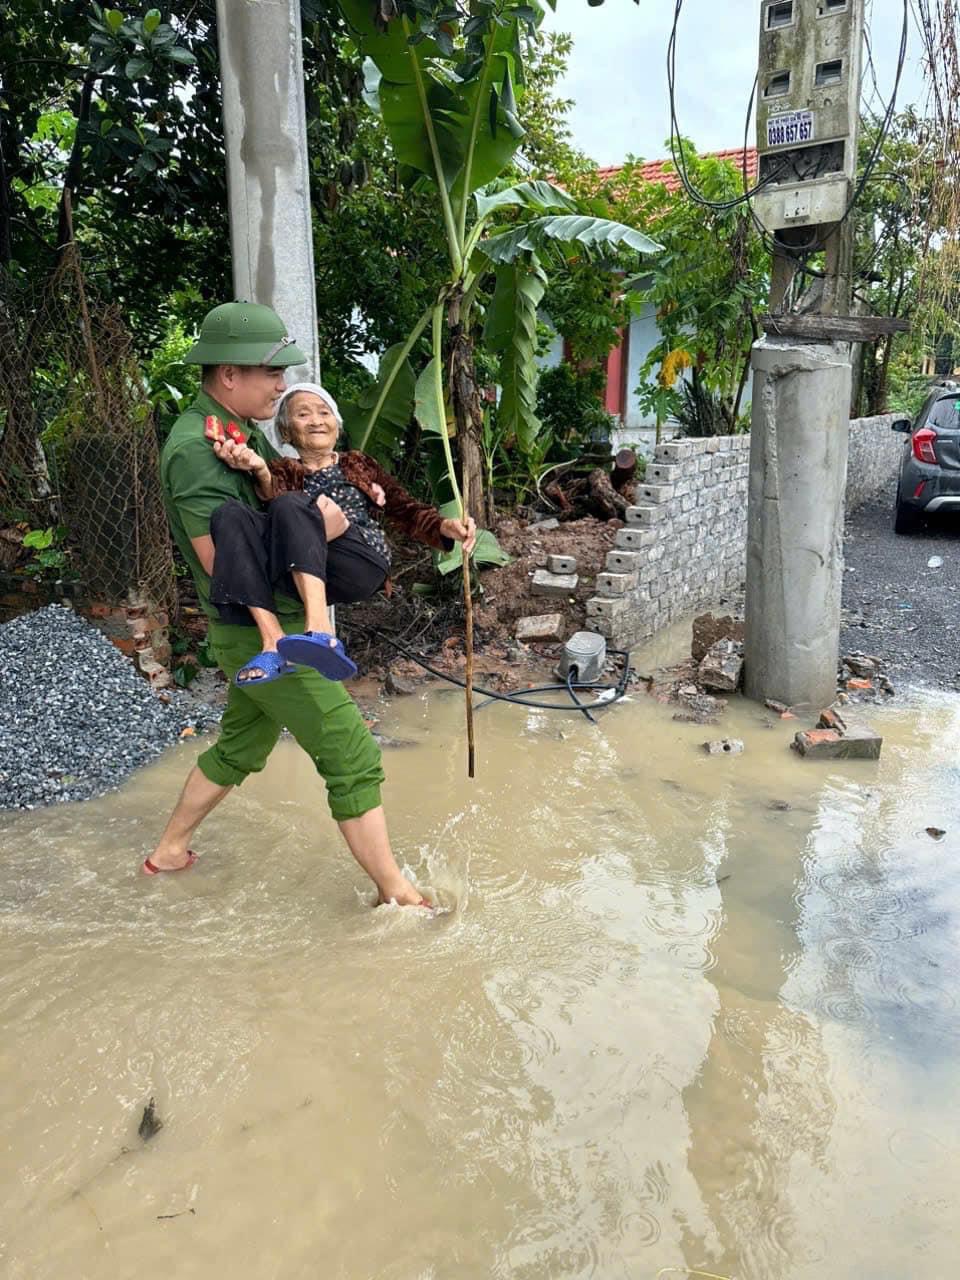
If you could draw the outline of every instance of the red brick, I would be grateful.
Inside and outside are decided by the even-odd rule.
[[[846,729],[846,724],[842,717],[833,709],[828,708],[821,712],[818,723],[818,728],[831,729],[841,733]]]

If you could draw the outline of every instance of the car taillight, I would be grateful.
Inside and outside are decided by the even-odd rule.
[[[938,461],[935,451],[934,444],[937,438],[937,433],[931,427],[925,427],[915,433],[912,439],[912,447],[914,456],[918,461],[936,465]]]

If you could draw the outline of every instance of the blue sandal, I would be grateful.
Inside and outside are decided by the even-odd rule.
[[[237,671],[234,677],[234,683],[241,688],[273,681],[293,672],[294,668],[276,652],[261,652],[249,661]],[[240,679],[242,673],[257,670],[265,674]]]
[[[286,661],[313,668],[328,679],[335,681],[345,680],[357,674],[357,667],[347,655],[340,641],[328,633],[314,631],[283,637],[278,641],[278,649],[281,656]]]

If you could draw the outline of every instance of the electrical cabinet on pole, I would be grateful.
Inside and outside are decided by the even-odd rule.
[[[853,241],[842,232],[854,193],[857,162],[865,0],[762,0],[759,55],[757,129],[760,187],[753,201],[756,216],[781,250],[778,277],[790,276],[790,254],[828,249],[826,310],[846,310],[849,305],[849,253]],[[781,300],[775,278],[773,306]]]

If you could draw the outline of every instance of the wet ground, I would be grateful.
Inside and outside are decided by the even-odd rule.
[[[955,977],[960,956],[960,697],[919,694],[875,712],[887,740],[880,764],[811,764],[788,751],[792,726],[741,702],[722,729],[746,740],[744,756],[706,759],[698,745],[707,733],[645,697],[608,711],[598,729],[576,718],[494,705],[478,714],[478,780],[465,780],[461,697],[437,691],[395,702],[382,727],[415,745],[389,751],[387,801],[398,851],[447,909],[435,919],[399,909],[371,910],[365,881],[339,845],[308,762],[289,743],[202,828],[201,863],[185,876],[150,880],[136,874],[199,744],[176,748],[109,797],[0,819],[0,1272],[14,1280],[210,1280],[491,1280],[652,1280],[663,1267],[693,1267],[740,1280],[850,1280],[953,1275],[960,1168],[960,1026]],[[147,1144],[136,1135],[141,1110],[152,1095],[165,1127]]]
[[[921,532],[906,537],[893,532],[893,497],[863,508],[848,519],[845,538],[844,623],[841,639],[842,653],[858,650],[883,657],[887,671],[895,683],[906,681],[922,683],[935,687],[960,689],[960,656],[954,636],[960,631],[960,520],[956,515],[932,517]],[[939,558],[943,563],[931,567],[930,559]]]

